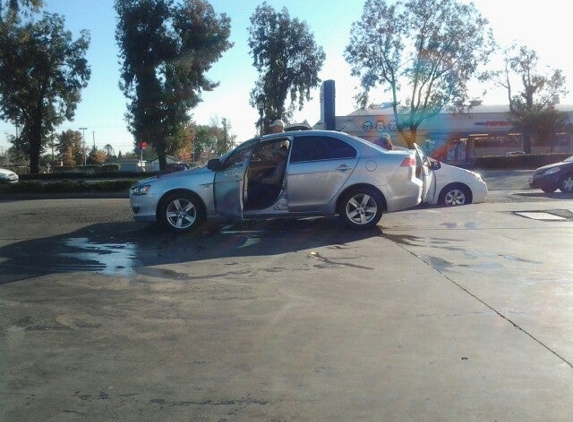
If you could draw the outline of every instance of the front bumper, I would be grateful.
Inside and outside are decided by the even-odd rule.
[[[557,189],[559,185],[560,176],[557,174],[546,175],[540,174],[542,175],[534,175],[530,176],[529,180],[529,184],[530,188],[536,188],[544,190],[545,189]]]
[[[158,198],[153,195],[130,195],[130,203],[133,217],[135,221],[144,222],[156,222],[156,214]]]
[[[472,189],[472,202],[475,203],[480,203],[485,202],[486,199],[489,192],[488,193],[488,188],[486,182],[480,179],[480,183]]]

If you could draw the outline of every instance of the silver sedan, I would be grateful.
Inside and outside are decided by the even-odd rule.
[[[384,212],[394,212],[414,207],[421,203],[424,183],[419,177],[415,151],[403,150],[387,151],[365,140],[339,132],[309,130],[268,135],[248,140],[218,159],[210,160],[205,167],[158,175],[135,183],[130,190],[130,200],[133,216],[136,221],[157,222],[174,231],[181,232],[192,230],[206,220],[220,218],[249,219],[262,218],[340,216],[350,228],[368,228],[377,224]]]

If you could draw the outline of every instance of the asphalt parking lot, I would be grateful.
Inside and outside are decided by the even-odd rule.
[[[199,233],[177,237],[131,221],[126,198],[59,200],[2,201],[0,209],[0,421],[358,421],[569,421],[573,410],[573,304],[571,246],[573,239],[573,198],[517,188],[507,178],[522,184],[522,175],[485,175],[491,192],[488,202],[456,208],[426,207],[384,216],[376,229],[350,233],[333,220],[308,220],[207,226]]]

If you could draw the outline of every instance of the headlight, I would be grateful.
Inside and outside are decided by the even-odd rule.
[[[559,167],[554,167],[547,170],[542,174],[547,175],[549,175],[557,173],[561,170]]]
[[[147,184],[143,185],[137,185],[131,188],[131,191],[132,195],[146,195],[150,189],[151,187],[151,185]]]

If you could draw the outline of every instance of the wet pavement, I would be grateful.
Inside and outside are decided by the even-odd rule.
[[[569,421],[573,410],[573,301],[571,247],[573,240],[573,199],[564,195],[543,196],[534,191],[503,192],[494,188],[492,196],[507,199],[455,208],[427,207],[384,216],[377,229],[349,232],[335,220],[270,221],[240,225],[207,225],[200,232],[179,237],[130,220],[126,199],[2,202],[0,207],[0,421],[193,421],[356,421]]]

